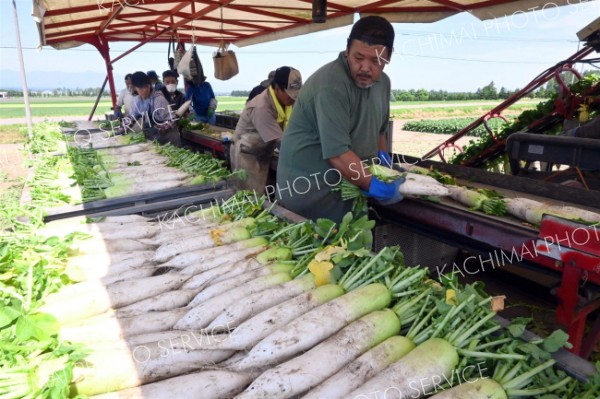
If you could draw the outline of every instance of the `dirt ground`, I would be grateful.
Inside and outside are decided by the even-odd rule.
[[[394,153],[413,156],[419,158],[452,136],[447,134],[436,134],[407,131],[402,129],[407,120],[399,120],[395,119],[393,123],[393,133],[392,152]],[[462,137],[455,143],[461,147],[467,144],[472,138],[466,137]],[[454,153],[451,148],[443,152],[447,161]],[[434,157],[433,160],[439,160],[439,157]]]
[[[10,187],[21,184],[21,180],[27,176],[28,170],[24,165],[23,153],[22,152],[23,144],[0,144],[0,196]]]

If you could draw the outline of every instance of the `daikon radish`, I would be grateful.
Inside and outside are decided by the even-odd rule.
[[[315,386],[339,370],[358,356],[388,338],[400,332],[400,321],[391,309],[372,312],[351,323],[332,336],[308,351],[286,362],[267,370],[254,380],[250,386],[242,393],[235,398],[239,399],[286,399],[302,393]]]
[[[71,252],[73,256],[92,255],[92,254],[102,256],[106,253],[114,255],[121,252],[146,251],[154,248],[154,245],[145,244],[137,240],[130,239],[118,240],[105,240],[100,237],[96,237],[76,242]]]
[[[145,265],[151,265],[150,261],[154,258],[154,251],[134,251],[127,253],[116,253],[112,255],[108,253],[75,257],[68,258],[65,272],[72,281],[81,281],[91,279],[100,278],[110,274],[114,274],[126,272]]]
[[[213,282],[197,294],[195,298],[188,304],[193,307],[222,294],[229,291],[233,290],[237,287],[242,285],[256,278],[282,272],[289,272],[293,266],[286,264],[276,264],[264,265],[255,268],[251,268],[247,271],[231,278],[222,280],[217,283]],[[204,287],[189,284],[185,287],[194,289]],[[191,279],[186,282],[189,283]]]
[[[236,370],[241,370],[257,368],[279,363],[288,359],[302,351],[307,350],[334,334],[348,324],[370,312],[382,309],[389,305],[391,301],[391,294],[383,284],[371,284],[355,289],[340,297],[330,301],[306,313],[269,335],[253,347],[245,358],[232,367]],[[327,319],[327,323],[322,322]]]
[[[234,223],[210,230],[208,234],[202,233],[196,235],[192,233],[189,237],[173,242],[161,245],[156,251],[155,258],[156,262],[163,262],[177,255],[196,250],[230,244],[249,239],[251,236],[249,232],[245,227],[250,227],[243,223]],[[233,248],[238,249],[245,248],[243,243],[241,248]],[[254,223],[253,219],[248,223]]]
[[[231,247],[232,244],[206,248],[188,252],[177,255],[160,265],[164,266],[184,269],[189,266],[194,266],[207,261],[207,260],[216,258],[217,263],[225,263],[218,260],[229,261],[226,255],[237,251],[233,249],[242,250],[247,255],[255,252],[259,252],[263,250],[267,240],[263,237],[255,237],[235,243],[235,247]],[[195,269],[197,274],[200,271],[196,268]]]
[[[142,222],[135,222],[129,225],[129,229],[124,229],[117,223],[77,223],[69,219],[62,219],[48,223],[43,227],[36,231],[37,234],[48,237],[52,236],[63,237],[76,231],[90,234],[97,239],[113,239],[120,240],[127,239],[148,238],[153,236],[159,231],[159,227],[152,223]]]
[[[404,399],[421,397],[429,393],[433,387],[432,381],[436,379],[441,382],[445,376],[450,376],[458,364],[459,357],[455,348],[448,341],[438,338],[431,338],[418,346],[406,355],[357,389],[349,393],[347,397],[354,398],[367,397],[376,393],[390,399]],[[430,382],[422,385],[422,381]]]
[[[213,334],[201,331],[185,330],[167,330],[163,331],[146,333],[127,337],[125,342],[127,347],[131,347],[146,343],[159,342],[164,346],[175,349],[214,349],[216,343],[220,342],[228,338],[228,334]],[[114,343],[116,341],[105,341]]]
[[[139,144],[134,144],[117,147],[99,149],[98,151],[102,154],[118,155],[125,155],[139,152],[152,151],[154,150],[151,143],[137,143]]]
[[[295,320],[305,313],[326,303],[344,294],[344,290],[339,285],[324,285],[286,301],[274,307],[267,309],[244,322],[222,340],[216,341],[215,346],[218,349],[248,350],[270,334],[280,328]]]
[[[133,269],[117,273],[111,273],[99,278],[102,283],[107,286],[121,281],[134,280],[153,276],[157,269],[157,266],[142,266]]]
[[[376,375],[388,366],[401,358],[414,349],[415,345],[411,340],[405,337],[396,335],[387,339],[348,364],[343,368],[323,382],[310,390],[302,399],[319,399],[323,398],[332,399],[344,399],[348,397],[348,393],[357,388]]]
[[[121,308],[117,309],[115,313],[117,317],[126,317],[150,312],[170,310],[187,306],[189,303],[199,291],[198,289],[183,290],[183,289],[163,293],[132,304]]]
[[[134,356],[130,350],[123,349],[117,350],[103,350],[91,353],[74,367],[70,396],[83,395],[92,395],[125,389],[181,375],[213,365],[231,356],[234,352],[230,351],[206,350],[186,351],[182,350],[174,351],[157,349],[147,344],[140,350],[136,351]]]
[[[188,271],[191,270],[196,271],[198,274],[193,275],[182,287],[188,289],[202,288],[206,287],[208,283],[214,284],[227,279],[238,276],[248,271],[265,266],[253,258],[246,258],[244,259],[215,263],[213,265],[213,258],[207,261],[211,267],[207,270],[203,271],[199,270],[196,265],[189,266],[181,271],[182,274],[189,274]],[[204,265],[202,263],[202,269],[204,269]],[[236,273],[231,274],[232,270]],[[219,259],[214,259],[216,262]]]
[[[449,193],[451,198],[460,203],[474,209],[479,209],[482,205],[483,202],[487,197],[476,191],[467,189],[463,187],[457,186],[448,186]]]
[[[241,301],[234,304],[229,307],[209,324],[206,329],[212,332],[220,332],[225,330],[218,330],[225,326],[228,328],[235,328],[252,316],[301,294],[315,288],[314,275],[308,274],[283,284],[268,289],[264,291],[255,293],[248,296]]]
[[[200,287],[209,281],[215,282],[216,278],[234,270],[242,272],[249,270],[277,261],[285,261],[291,259],[292,255],[291,250],[285,248],[275,247],[265,250],[265,246],[260,246],[236,251],[225,256],[209,259],[201,264],[191,265],[180,271],[181,275],[194,275],[186,284],[190,288]]]
[[[200,225],[192,224],[193,221],[189,221],[184,217],[168,217],[163,218],[159,218],[158,222],[162,229],[152,238],[140,241],[148,245],[159,246],[171,242],[178,239],[183,236],[188,236],[193,233],[194,234],[209,233],[210,229],[214,228],[219,225],[215,223],[208,223]]]
[[[548,211],[561,215],[569,215],[568,219],[577,220],[582,220],[588,223],[600,223],[600,214],[590,211],[570,206],[550,206]]]
[[[241,391],[251,382],[255,375],[251,373],[238,373],[222,370],[208,370],[199,372],[175,377],[137,387],[100,395],[92,396],[91,399],[164,399],[168,398],[187,399],[218,399],[229,398],[235,395]]]
[[[281,272],[256,278],[238,287],[234,290],[225,292],[199,304],[193,308],[180,319],[175,326],[175,329],[197,329],[204,328],[228,306],[253,293],[262,291],[272,286],[283,283],[291,279],[288,272]],[[189,306],[193,306],[194,300]]]
[[[63,323],[75,321],[103,313],[112,308],[116,309],[165,292],[177,289],[190,277],[174,274],[163,275],[119,282],[106,286],[100,282],[92,280],[66,287],[62,290],[47,297],[46,303],[40,308],[40,312],[49,313]]]
[[[158,175],[149,175],[143,178],[141,178],[135,174],[131,174],[117,173],[111,174],[110,179],[113,184],[117,186],[122,186],[134,184],[138,182],[142,181],[146,184],[153,182],[179,181],[183,182],[191,177],[186,173],[179,171],[175,172],[162,173]]]
[[[474,381],[469,381],[453,387],[447,390],[437,393],[429,398],[442,399],[461,399],[465,398],[472,399],[507,399],[508,397],[501,385],[491,378],[481,378]]]
[[[408,179],[398,187],[401,194],[408,197],[421,196],[448,196],[449,192],[447,188],[443,185],[437,182],[435,183],[425,182],[414,179]]]
[[[539,220],[541,220],[542,212],[544,205],[540,202],[525,198],[513,198],[506,200],[507,209],[509,213],[519,219],[524,220],[530,219],[532,221],[529,223],[539,223]],[[526,214],[529,212],[529,215]]]
[[[62,338],[73,342],[92,343],[103,341],[119,341],[128,337],[147,333],[171,330],[177,321],[187,312],[187,308],[182,308],[173,310],[152,312],[128,317],[100,316],[84,320],[80,325],[63,325],[60,332]]]

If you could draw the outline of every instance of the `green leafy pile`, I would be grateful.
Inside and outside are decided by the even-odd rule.
[[[162,145],[157,144],[156,149],[158,153],[169,158],[167,165],[177,168],[185,172],[194,177],[192,184],[197,184],[214,182],[225,179],[231,175],[227,168],[223,167],[225,161],[214,158],[211,154],[206,154],[194,152],[168,144]]]
[[[75,235],[60,239],[56,237],[46,238],[28,234],[14,234],[0,233],[0,349],[0,396],[8,398],[30,397],[34,398],[68,398],[68,389],[72,376],[72,368],[83,356],[81,349],[67,344],[58,338],[60,326],[54,317],[36,311],[48,294],[58,291],[68,280],[63,272],[66,258]]]
[[[187,119],[183,118],[185,119],[180,119],[178,122],[180,128],[184,130],[201,130],[199,131],[209,130],[209,125],[201,122],[194,122],[193,120]]]

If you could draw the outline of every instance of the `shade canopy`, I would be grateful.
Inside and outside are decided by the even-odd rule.
[[[58,49],[75,47],[87,43],[126,41],[139,42],[165,42],[174,38],[186,43],[194,43],[204,45],[218,45],[222,40],[240,47],[309,33],[352,24],[354,14],[368,15],[373,14],[382,15],[392,22],[406,23],[419,22],[434,22],[462,12],[468,12],[481,20],[485,20],[547,7],[547,0],[384,0],[316,1],[326,5],[326,23],[312,23],[312,0],[224,0],[220,1],[198,0],[33,0],[33,16],[38,24],[41,46],[48,45]],[[554,0],[553,7],[568,4],[569,0]]]

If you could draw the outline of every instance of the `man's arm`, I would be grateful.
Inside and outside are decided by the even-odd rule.
[[[338,170],[346,180],[364,190],[368,190],[371,183],[372,177],[371,175],[362,163],[360,158],[352,151],[349,150],[341,155],[333,157],[328,160],[332,166]]]
[[[389,152],[388,146],[385,133],[384,132],[380,134],[379,137],[378,149],[383,151],[385,152]]]

